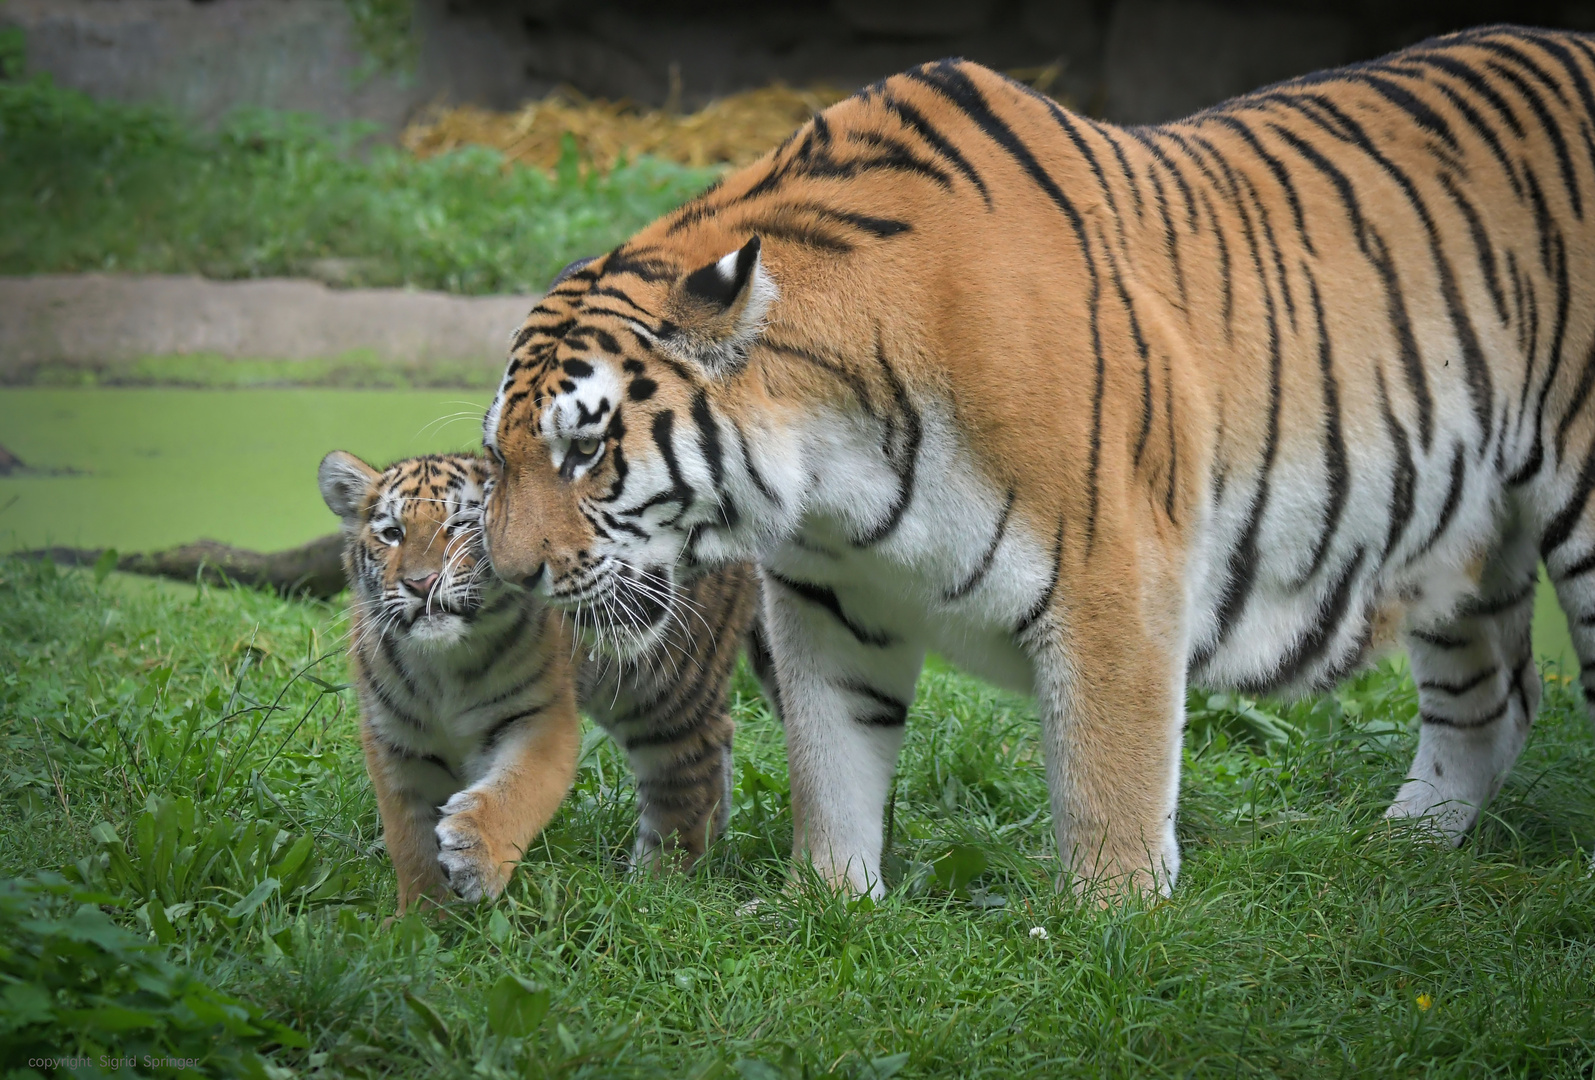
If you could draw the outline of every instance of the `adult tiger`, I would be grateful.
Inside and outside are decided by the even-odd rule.
[[[821,113],[777,149],[554,288],[522,328],[484,434],[505,475],[487,510],[494,566],[566,605],[625,596],[635,572],[756,556],[787,727],[797,845],[833,882],[878,893],[883,806],[922,656],[928,648],[1038,698],[1057,841],[1073,880],[1168,891],[1179,867],[1174,825],[1186,680],[1277,693],[1324,688],[1399,638],[1410,650],[1423,716],[1417,758],[1391,809],[1459,837],[1494,793],[1523,744],[1541,693],[1528,638],[1538,557],[1548,562],[1585,664],[1595,657],[1594,431],[1588,406],[1595,376],[1595,48],[1585,35],[1496,27],[1439,38],[1378,60],[1270,87],[1171,125],[1122,129],[1094,122],[979,66],[949,59],[896,75]]]

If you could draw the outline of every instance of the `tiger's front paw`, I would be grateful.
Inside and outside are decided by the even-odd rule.
[[[496,899],[502,892],[519,858],[519,852],[501,850],[481,822],[482,810],[479,798],[468,791],[455,793],[442,808],[442,817],[435,829],[439,849],[438,862],[451,891],[466,901],[476,901],[483,898]]]

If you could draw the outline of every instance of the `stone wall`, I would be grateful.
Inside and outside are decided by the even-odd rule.
[[[779,79],[795,84],[826,82],[849,89],[927,59],[958,54],[1036,79],[1073,106],[1116,121],[1151,122],[1177,117],[1236,93],[1308,70],[1375,55],[1436,32],[1500,19],[1595,29],[1595,2],[1584,0],[1275,0],[782,0],[415,0],[421,56],[409,76],[370,75],[343,0],[4,0],[0,3],[0,24],[21,25],[28,34],[30,66],[92,93],[118,99],[166,102],[209,122],[240,104],[313,110],[335,118],[365,118],[392,130],[417,109],[437,100],[507,108],[566,83],[590,95],[691,108],[721,94]]]

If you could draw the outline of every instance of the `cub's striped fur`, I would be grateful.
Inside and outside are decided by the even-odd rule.
[[[772,153],[555,287],[522,328],[484,433],[505,477],[486,508],[494,565],[560,603],[626,598],[638,573],[753,556],[762,564],[768,630],[787,727],[798,847],[837,884],[878,892],[883,807],[922,657],[931,648],[1038,698],[1059,850],[1074,880],[1169,890],[1179,867],[1174,826],[1186,681],[1287,693],[1327,687],[1387,645],[1405,641],[1419,685],[1423,724],[1416,760],[1390,811],[1459,838],[1496,791],[1525,741],[1541,693],[1528,638],[1537,558],[1549,565],[1591,684],[1595,638],[1595,40],[1579,34],[1497,27],[1436,39],[1381,59],[1264,89],[1174,124],[1131,129],[1099,124],[974,64],[942,60],[887,79],[820,114]]]
[[[320,465],[324,501],[344,519],[345,565],[353,591],[350,662],[363,710],[362,739],[388,846],[398,874],[401,913],[423,897],[441,898],[445,885],[467,899],[498,895],[521,854],[554,814],[573,781],[579,744],[578,701],[623,745],[636,772],[640,822],[633,865],[657,867],[669,856],[690,866],[725,826],[729,808],[733,725],[725,705],[737,650],[753,619],[758,584],[749,565],[737,563],[704,577],[652,609],[662,627],[652,644],[625,659],[577,660],[578,633],[563,614],[493,575],[483,551],[481,513],[494,473],[487,459],[464,454],[403,460],[379,472],[349,454],[334,451]]]

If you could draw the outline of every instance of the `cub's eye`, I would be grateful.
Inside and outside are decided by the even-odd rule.
[[[391,524],[381,529],[377,534],[379,539],[385,543],[391,545],[397,545],[403,538],[404,532],[401,526]]]

